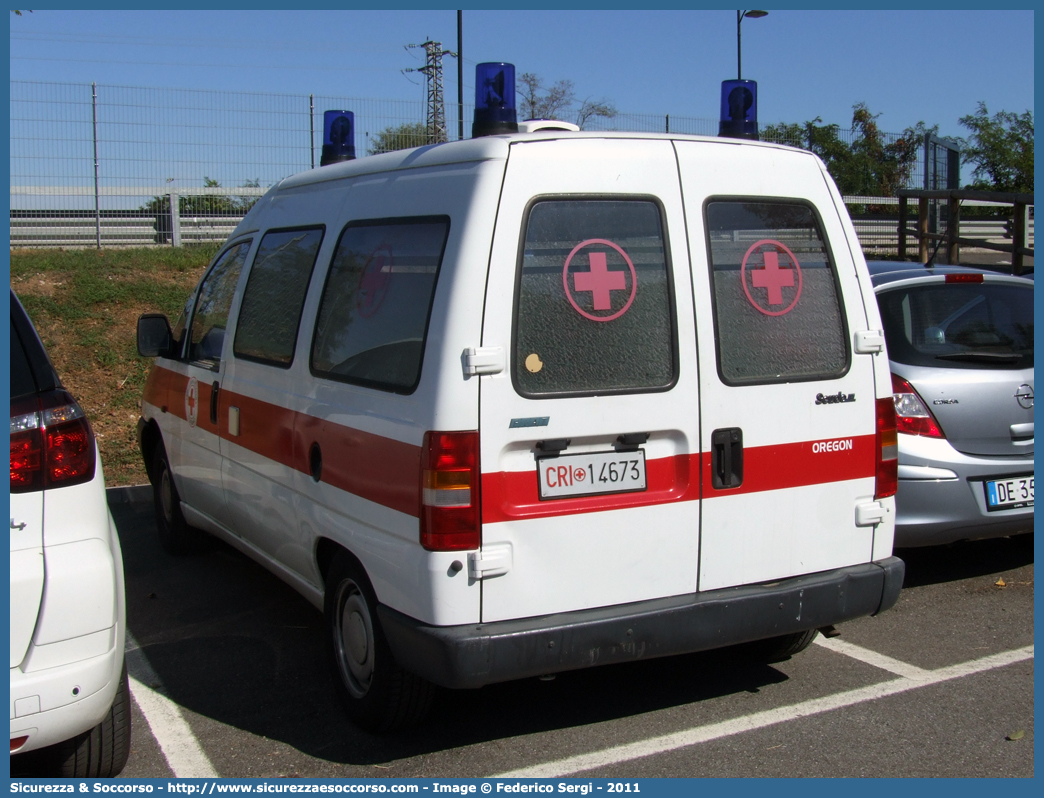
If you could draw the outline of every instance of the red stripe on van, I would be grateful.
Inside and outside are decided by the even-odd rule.
[[[310,475],[310,452],[313,442],[319,445],[322,457],[321,482],[414,517],[419,517],[421,447],[324,420],[239,394],[222,391],[221,404],[223,415],[221,437],[235,444],[304,474]],[[230,436],[227,429],[227,407],[231,405],[240,409],[240,435]]]
[[[538,496],[536,468],[522,472],[495,472],[482,474],[482,523],[490,523],[636,507],[682,501],[690,501],[699,499],[699,486],[697,469],[698,456],[679,455],[671,457],[646,460],[647,491],[617,494],[602,494],[590,497],[558,499],[541,501]]]
[[[711,453],[705,453],[702,459],[702,472],[705,488],[704,497],[710,499],[721,496],[760,492],[874,477],[876,470],[875,448],[876,435],[867,435],[748,448],[743,451],[744,469],[742,485],[729,489],[716,489],[712,488]]]
[[[712,489],[710,453],[647,459],[647,491],[541,501],[538,496],[536,471],[483,473],[481,487],[483,524],[699,500],[701,479],[706,499],[874,477],[876,437],[872,435],[745,448],[743,483],[735,489]],[[219,417],[220,437],[303,474],[310,474],[309,451],[314,441],[322,447],[322,482],[413,517],[419,517],[421,447],[316,418],[246,396],[221,391]],[[145,400],[185,419],[184,392],[189,378],[161,367],[154,367],[146,384]],[[217,432],[209,422],[210,383],[200,381],[198,426]],[[240,435],[233,437],[227,431],[228,406],[240,407]]]
[[[184,392],[188,381],[188,377],[159,366],[154,366],[149,372],[143,392],[144,401],[159,408],[164,412],[170,412],[181,418],[185,419],[184,406]]]
[[[420,517],[420,475],[422,448],[302,414],[298,419],[298,438],[301,442],[303,463],[299,470],[309,473],[308,456],[312,442],[318,442],[322,452],[322,482],[411,516]]]
[[[875,477],[875,435],[748,448],[744,449],[744,474],[742,483],[738,488],[717,490],[712,488],[711,453],[646,460],[648,491],[540,501],[538,494],[536,471],[487,473],[482,474],[482,507],[484,524],[601,511],[700,499],[699,481],[695,478],[697,465],[701,470],[705,499]]]
[[[318,442],[322,453],[322,482],[411,516],[419,518],[421,447],[330,422],[240,394],[219,391],[218,427],[209,422],[211,383],[199,380],[199,403],[197,426],[261,456],[310,476],[309,453],[312,443]],[[185,420],[184,394],[189,380],[187,376],[157,365],[151,371],[146,383],[145,400]],[[228,432],[228,409],[231,405],[240,409],[240,434],[232,437]]]

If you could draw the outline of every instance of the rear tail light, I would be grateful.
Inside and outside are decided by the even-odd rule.
[[[892,381],[894,404],[897,421],[897,431],[900,433],[941,439],[946,437],[930,410],[908,381],[893,374]]]
[[[95,440],[90,426],[80,406],[63,390],[12,405],[10,421],[10,493],[23,493],[54,487],[70,486],[90,481],[94,476],[96,464]]]
[[[421,488],[420,542],[425,549],[436,551],[456,551],[480,548],[481,534],[479,484],[479,437],[477,431],[466,432],[426,432],[424,438],[422,459]]]
[[[897,490],[898,448],[895,407],[892,399],[885,398],[876,400],[876,440],[875,499],[886,498],[895,494]]]
[[[10,738],[10,752],[12,753],[20,749],[29,740],[29,735]]]
[[[982,274],[972,273],[958,273],[956,274],[947,274],[945,277],[945,283],[984,283],[984,277]]]

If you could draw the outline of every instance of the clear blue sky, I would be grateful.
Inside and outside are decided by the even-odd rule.
[[[275,11],[130,11],[37,10],[10,19],[10,70],[12,80],[89,83],[410,100],[424,100],[424,75],[401,71],[423,65],[423,50],[404,48],[434,38],[449,50],[457,49],[456,11]],[[1032,10],[790,11],[768,7],[769,16],[742,22],[743,77],[759,81],[760,123],[801,122],[817,117],[848,128],[853,104],[867,102],[883,130],[895,133],[922,120],[951,137],[968,133],[957,121],[984,100],[990,112],[1034,109],[1034,14]],[[603,11],[529,11],[465,10],[463,48],[466,103],[473,101],[474,65],[482,61],[507,61],[550,82],[571,78],[580,98],[607,99],[622,112],[717,118],[720,80],[736,77],[736,14],[735,10]],[[456,62],[444,61],[446,101],[457,102]]]

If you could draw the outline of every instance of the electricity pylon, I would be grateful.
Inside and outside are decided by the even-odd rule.
[[[407,46],[411,48],[424,47],[426,54],[426,62],[424,67],[414,70],[405,70],[423,72],[426,77],[427,99],[426,137],[428,144],[440,143],[448,141],[446,128],[442,70],[442,60],[443,56],[458,57],[454,52],[442,50],[441,42],[429,41],[419,45],[413,44]]]

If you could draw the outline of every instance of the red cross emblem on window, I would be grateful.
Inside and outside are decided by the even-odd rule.
[[[798,260],[784,244],[774,240],[764,239],[756,242],[748,249],[742,261],[741,276],[743,289],[750,303],[761,313],[771,316],[781,316],[787,314],[796,306],[802,290],[802,275]]]
[[[563,269],[563,283],[568,301],[576,311],[586,318],[598,322],[607,322],[618,318],[628,311],[636,295],[637,281],[635,267],[625,251],[615,243],[604,239],[588,239],[576,245],[566,259]],[[617,262],[617,254],[627,269],[612,269],[609,259],[610,253]],[[574,267],[583,265],[585,253],[588,267],[585,272]],[[628,273],[630,277],[630,289],[628,293],[616,293],[628,291]],[[604,315],[597,314],[604,311],[610,311]],[[591,310],[586,310],[581,305],[587,306]]]
[[[356,300],[356,304],[359,315],[365,318],[371,317],[379,308],[389,287],[392,256],[390,248],[387,244],[382,244],[370,257],[365,266],[360,282]]]

